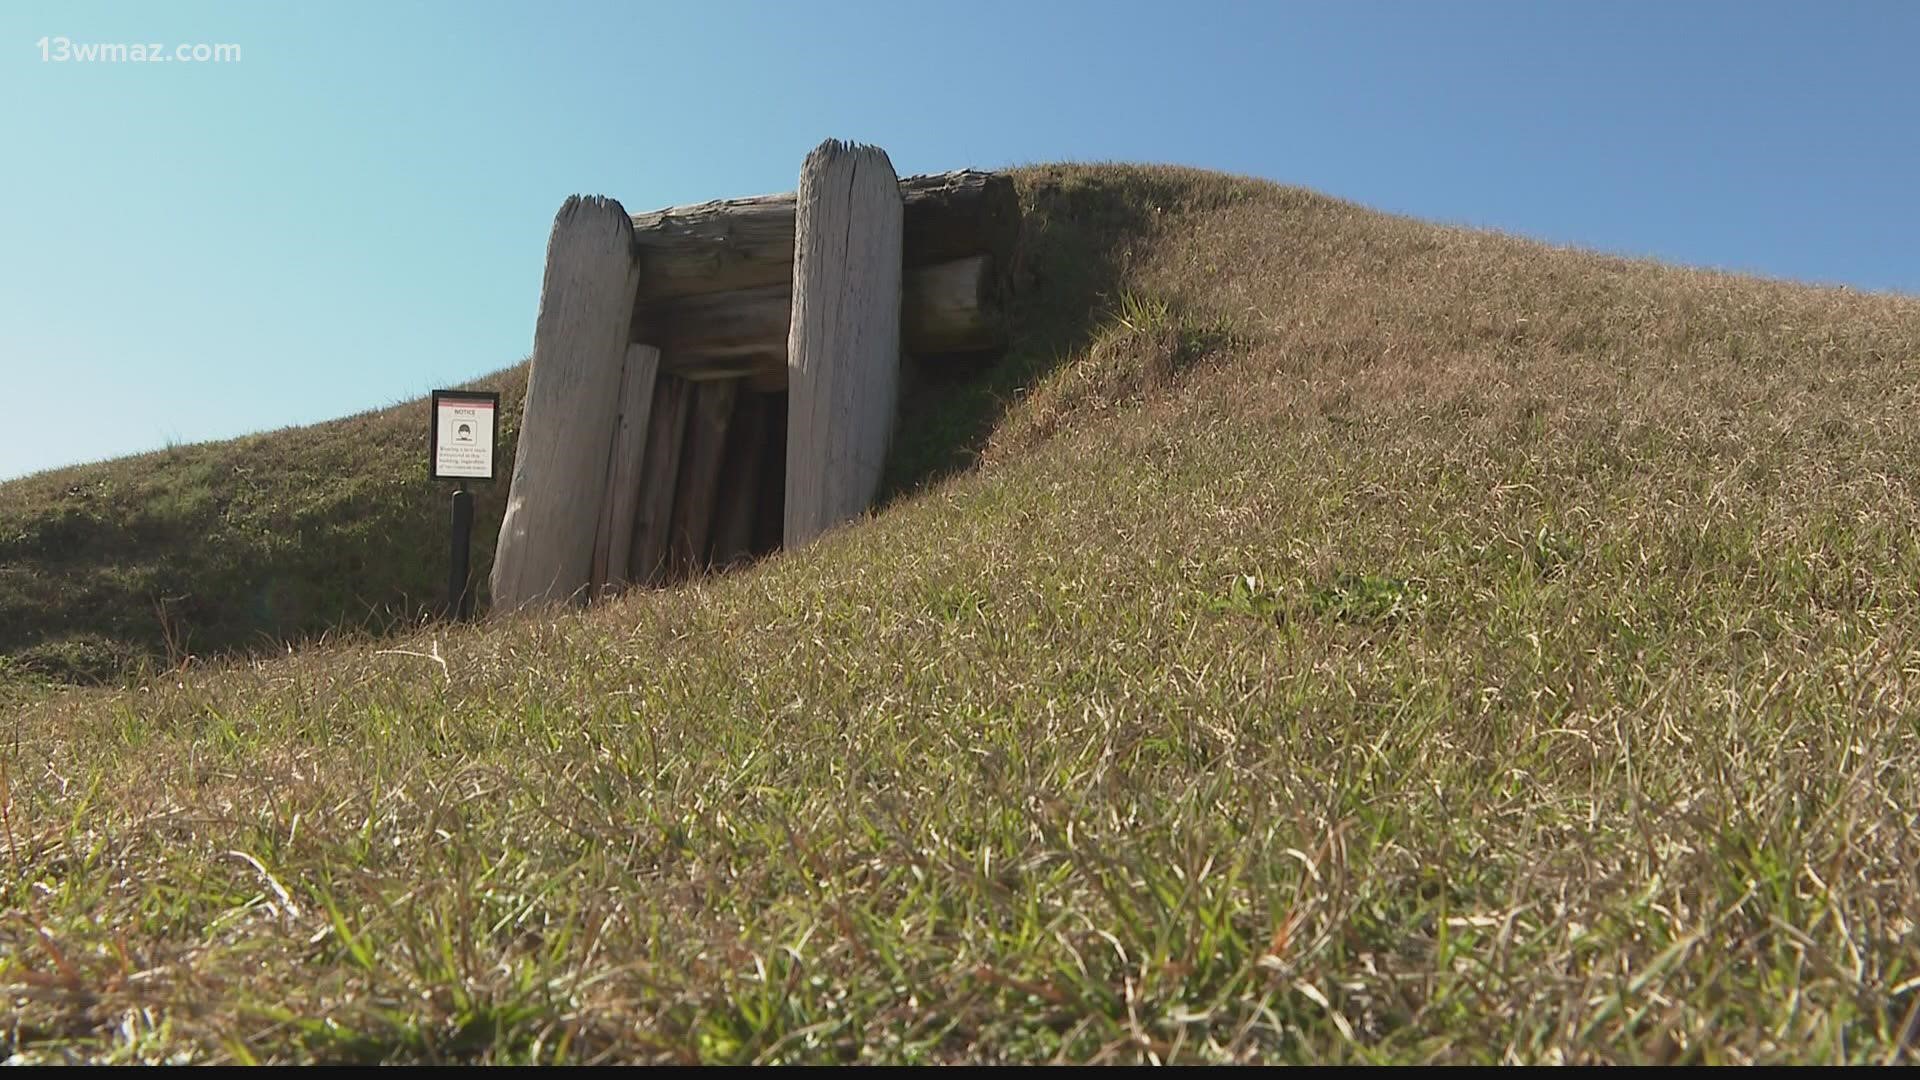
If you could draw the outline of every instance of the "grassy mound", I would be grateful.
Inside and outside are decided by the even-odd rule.
[[[423,401],[317,425],[45,472],[0,484],[0,671],[93,683],[178,665],[190,657],[283,651],[290,643],[341,633],[386,632],[412,625],[445,604],[448,485],[427,480],[425,463],[426,406]],[[487,566],[504,501],[504,483],[478,487],[475,559]],[[525,377],[524,365],[475,384],[503,392],[508,467]]]
[[[447,487],[425,477],[425,400],[323,424],[63,469],[0,483],[0,675],[85,683],[122,681],[198,659],[279,653],[297,642],[404,630],[434,616],[444,603]],[[972,464],[1023,384],[1087,345],[1106,306],[1119,297],[1121,266],[1153,227],[1155,201],[1184,199],[1192,181],[1147,173],[1085,175],[1029,178],[1024,194],[1029,227],[1012,354],[914,368],[886,493],[903,494]],[[473,384],[503,392],[501,476],[510,476],[526,373],[524,363]],[[503,482],[477,488],[474,565],[488,567],[508,485]]]
[[[20,1060],[1293,1061],[1912,1061],[1920,1002],[1920,696],[1920,423],[1920,302],[1666,268],[1387,217],[1294,189],[1178,170],[1064,167],[1021,174],[1034,232],[1015,353],[991,370],[918,379],[887,511],[749,570],[592,609],[330,645],[110,690],[35,691],[12,711],[4,754],[0,983],[18,1018],[0,1037]]]

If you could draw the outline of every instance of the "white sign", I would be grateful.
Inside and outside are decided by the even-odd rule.
[[[498,395],[452,391],[435,391],[433,395],[433,422],[431,454],[432,475],[436,479],[494,479],[494,450],[498,404]]]

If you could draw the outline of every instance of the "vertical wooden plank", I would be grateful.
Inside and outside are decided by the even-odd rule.
[[[734,414],[728,429],[728,444],[717,487],[712,540],[711,565],[724,568],[752,555],[755,510],[759,500],[759,474],[767,434],[766,411],[768,395],[749,392],[744,385],[737,396]]]
[[[513,474],[491,576],[493,609],[504,611],[581,597],[589,587],[594,549],[638,277],[631,219],[615,199],[573,196],[559,210],[551,232],[527,390]]]
[[[670,561],[674,576],[697,573],[705,568],[717,486],[727,440],[727,433],[739,384],[735,379],[696,382],[693,408],[689,421],[680,477],[676,492]]]
[[[902,261],[902,203],[897,177],[881,149],[829,140],[810,153],[801,171],[797,204],[794,272],[789,340],[789,417],[785,491],[784,544],[794,548],[865,512],[876,494],[892,432],[899,374]]]
[[[627,349],[623,370],[618,418],[609,463],[591,579],[595,593],[619,590],[626,582],[655,382],[658,368],[659,350],[651,345],[631,344]]]
[[[657,378],[638,495],[628,567],[628,581],[649,586],[663,582],[666,576],[669,533],[689,408],[692,400],[691,384],[677,377],[661,376]]]

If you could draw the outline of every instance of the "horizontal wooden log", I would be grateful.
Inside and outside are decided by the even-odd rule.
[[[661,347],[668,372],[691,379],[718,378],[784,370],[792,307],[790,283],[655,302],[635,314],[634,340],[645,338]],[[920,355],[983,350],[1005,344],[1006,336],[997,301],[997,283],[992,256],[977,255],[909,270],[904,277],[900,317],[904,351]]]
[[[780,284],[790,288],[795,238],[795,194],[788,193],[670,208],[632,216],[641,275],[636,298],[641,302]],[[904,211],[904,258],[909,266],[935,264],[975,254],[993,254],[1001,267],[1007,265],[1019,236],[1019,204],[1011,179],[1003,174],[969,170],[906,178],[899,182]]]
[[[999,272],[992,255],[979,256],[921,267],[904,276],[900,317],[903,350],[911,354],[926,355],[982,350],[1006,344],[1006,331],[998,303]]]

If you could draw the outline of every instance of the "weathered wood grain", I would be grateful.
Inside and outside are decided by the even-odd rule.
[[[691,378],[785,373],[791,310],[791,281],[757,288],[676,298],[636,308],[634,338],[659,344],[675,366],[672,373]],[[1006,330],[998,306],[999,291],[992,255],[982,254],[905,270],[900,318],[904,350],[922,356],[985,350],[1006,344]]]
[[[692,398],[692,383],[663,373],[656,382],[628,566],[628,580],[635,584],[656,585],[666,581],[671,520],[686,425]]]
[[[632,217],[642,270],[638,298],[643,301],[757,287],[790,281],[795,245],[796,193],[787,193],[669,208]],[[1004,267],[1017,244],[1020,226],[1019,201],[1010,176],[967,170],[904,179],[898,185],[903,204],[903,248],[915,265],[938,263],[981,253],[993,255]]]
[[[787,549],[803,546],[830,528],[865,513],[876,493],[891,438],[899,380],[902,261],[902,199],[891,164],[882,149],[828,140],[813,151],[802,166],[798,195],[789,347],[789,409],[784,540]]]
[[[591,581],[595,593],[618,590],[627,583],[628,567],[660,351],[651,345],[629,344],[622,372],[620,405],[611,449]]]
[[[631,218],[615,199],[574,195],[560,207],[550,236],[531,365],[513,474],[491,574],[492,608],[500,612],[583,597],[589,586],[603,492],[638,279]]]

